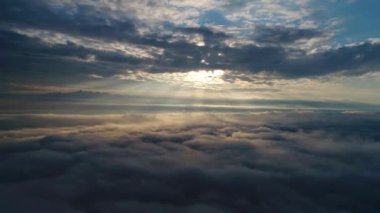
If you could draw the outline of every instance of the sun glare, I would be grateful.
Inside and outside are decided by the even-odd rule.
[[[144,82],[155,82],[173,85],[188,87],[193,87],[201,89],[217,89],[218,86],[226,84],[226,82],[223,77],[229,71],[217,70],[198,70],[196,71],[181,72],[165,73],[158,73],[136,72],[129,72],[125,75],[117,76],[122,80],[128,80]]]
[[[209,70],[211,71],[204,70],[200,70],[198,71],[191,71],[187,73],[186,74],[183,79],[183,81],[187,82],[191,82],[197,84],[218,84],[224,81],[223,80],[221,77],[224,75],[224,71],[222,70]]]

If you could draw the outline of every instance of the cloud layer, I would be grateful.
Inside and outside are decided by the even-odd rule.
[[[376,212],[379,207],[378,192],[380,188],[379,167],[380,118],[378,114],[362,114],[303,112],[272,112],[247,114],[218,113],[210,114],[199,113],[179,114],[174,113],[160,114],[94,115],[1,115],[1,126],[7,129],[0,133],[0,211],[5,212],[28,212],[32,209],[41,212],[250,212],[358,212]]]
[[[5,0],[0,3],[0,32],[2,52],[0,56],[0,62],[3,81],[27,81],[33,76],[41,76],[50,83],[82,81],[90,75],[111,76],[122,74],[129,70],[151,72],[182,72],[194,70],[210,70],[215,69],[230,70],[249,73],[264,73],[268,75],[286,78],[312,77],[338,73],[358,75],[379,70],[380,45],[375,40],[347,45],[333,45],[329,41],[337,29],[317,23],[310,6],[311,1],[296,1],[289,3],[282,1],[217,1],[207,0],[196,3],[188,1],[86,1],[59,1],[53,0],[31,1],[15,1]]]

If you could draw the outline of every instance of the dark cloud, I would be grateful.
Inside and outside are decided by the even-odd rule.
[[[360,44],[329,49],[315,54],[307,54],[303,49],[290,49],[281,44],[291,44],[299,40],[307,40],[325,36],[324,32],[314,29],[303,29],[283,27],[258,27],[253,36],[254,41],[267,45],[247,45],[231,47],[225,45],[226,39],[237,39],[227,33],[214,31],[205,26],[201,27],[178,27],[170,23],[162,26],[163,31],[181,33],[185,35],[191,35],[198,34],[204,37],[206,46],[200,47],[185,40],[173,41],[173,35],[153,31],[149,34],[142,34],[137,31],[143,25],[129,14],[119,14],[115,16],[108,10],[102,10],[91,5],[77,4],[67,4],[57,5],[43,1],[13,1],[7,0],[1,2],[0,17],[2,30],[1,35],[1,44],[2,51],[0,56],[2,69],[2,81],[20,81],[29,79],[33,76],[40,76],[40,82],[45,81],[82,81],[84,77],[91,73],[107,76],[125,72],[126,69],[135,70],[144,70],[148,72],[161,72],[184,71],[203,69],[224,69],[255,73],[264,72],[287,78],[318,76],[339,72],[358,75],[376,70],[379,66],[380,44],[365,42]],[[120,51],[94,49],[72,41],[68,37],[66,44],[47,44],[38,39],[15,33],[13,29],[45,30],[49,32],[57,32],[79,37],[97,39],[101,42],[109,42],[116,41],[128,44],[140,45],[143,50],[154,47],[162,49],[164,53],[153,55],[153,58],[141,58],[123,55]],[[95,56],[95,61],[88,63],[91,56]],[[236,4],[244,4],[243,0]]]
[[[378,146],[380,122],[379,114],[305,113],[272,113],[259,114],[195,114],[191,117],[184,115],[141,115],[140,119],[126,115],[124,123],[122,116],[106,117],[102,124],[99,116],[72,117],[71,123],[78,123],[82,127],[67,125],[71,115],[61,116],[50,115],[50,123],[61,123],[55,127],[27,129],[21,126],[1,133],[0,154],[0,210],[7,212],[28,212],[31,208],[44,212],[90,212],[252,212],[377,212],[380,207],[377,193],[380,188],[379,178],[380,150]],[[11,115],[1,121],[13,119]],[[161,124],[158,129],[155,123]]]
[[[223,49],[224,57],[224,64],[220,66],[232,69],[232,66],[236,67],[241,70],[248,72],[257,72],[264,71],[268,73],[277,74],[283,77],[292,78],[302,77],[319,76],[334,73],[354,74],[359,75],[376,70],[379,65],[380,49],[380,44],[366,43],[358,44],[358,45],[343,47],[309,55],[306,55],[294,58],[289,58],[288,56],[289,52],[282,48],[278,47],[266,47],[248,46],[237,48],[227,48]]]
[[[279,26],[275,27],[262,26],[258,26],[255,30],[254,37],[255,37],[255,41],[262,43],[272,44],[276,45],[277,44],[286,44],[293,43],[299,40],[308,40],[314,38],[322,37],[323,33],[316,29],[304,29],[284,27]]]
[[[376,70],[379,66],[380,48],[380,44],[366,43],[356,45],[343,47],[333,50],[326,51],[321,53],[311,55],[301,58],[287,61],[284,67],[286,67],[284,70],[285,75],[296,77],[297,76],[312,76],[323,75],[338,72],[343,72],[347,74],[359,75]]]
[[[0,3],[1,9],[0,18],[1,22],[0,23],[6,26],[17,27],[27,27],[55,31],[75,35],[89,36],[90,37],[117,40],[122,40],[136,33],[136,29],[133,21],[124,16],[122,20],[112,17],[112,14],[106,13],[95,8],[89,5],[79,4],[68,6],[63,4],[56,6],[54,3],[46,1],[35,1],[23,0],[19,1],[5,0]]]
[[[48,44],[37,38],[33,38],[13,32],[4,30],[0,30],[0,46],[3,50],[0,54],[0,63],[2,76],[0,78],[4,82],[9,82],[16,81],[20,83],[26,82],[33,83],[31,82],[39,83],[64,84],[68,82],[80,82],[87,78],[89,74],[96,73],[102,73],[102,75],[110,76],[119,73],[129,67],[137,68],[142,61],[140,59],[132,56],[128,56],[116,51],[109,51],[90,48],[68,41],[61,44]],[[93,61],[89,60],[93,57]]]

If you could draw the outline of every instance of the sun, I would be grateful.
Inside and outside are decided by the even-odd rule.
[[[218,84],[222,82],[223,81],[222,76],[224,75],[224,71],[222,70],[201,70],[197,71],[193,71],[187,72],[183,79],[184,82],[190,82],[196,84]]]
[[[159,73],[152,73],[141,71],[132,72],[132,70],[125,75],[119,76],[121,80],[128,80],[144,82],[148,84],[153,84],[156,86],[162,84],[166,86],[169,85],[177,86],[186,88],[209,89],[215,89],[219,88],[228,84],[225,80],[224,76],[229,73],[229,71],[219,70],[195,70],[191,71],[183,72]]]

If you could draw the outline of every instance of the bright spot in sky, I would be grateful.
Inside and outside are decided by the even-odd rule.
[[[201,70],[197,71],[191,71],[187,73],[186,74],[183,79],[183,81],[187,82],[191,82],[201,84],[218,84],[222,81],[221,77],[224,75],[224,71],[222,70],[208,70],[210,71],[204,70]]]
[[[125,75],[116,76],[122,80],[128,80],[139,81],[146,82],[144,81],[153,82],[158,82],[166,84],[178,85],[188,87],[192,87],[202,89],[215,89],[219,86],[226,84],[226,82],[223,77],[229,71],[217,70],[198,70],[194,71],[184,72],[162,73],[158,73],[136,72],[130,72]]]
[[[200,47],[201,47],[205,46],[205,42],[203,41],[199,41],[195,44]]]

